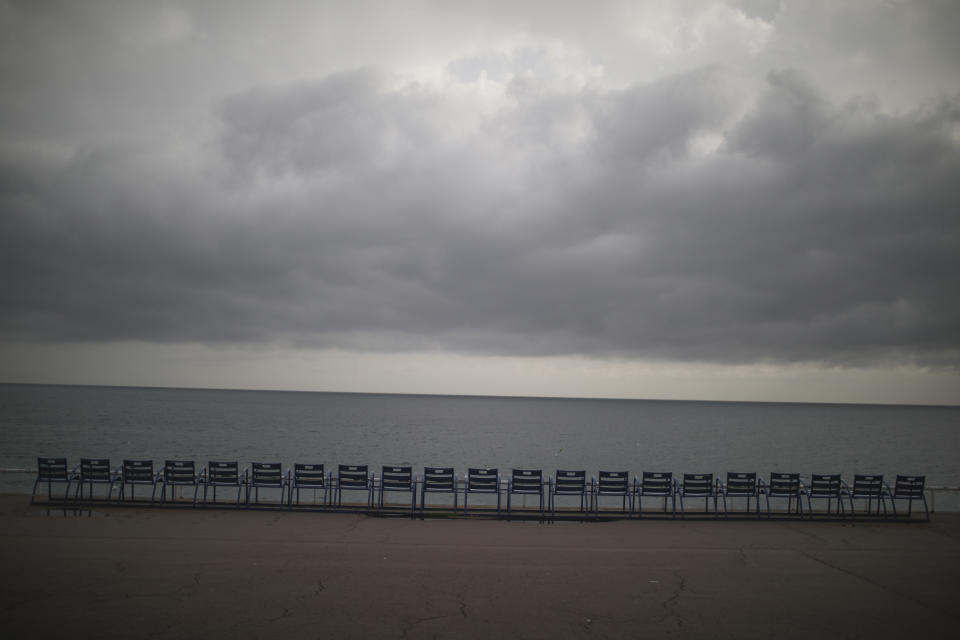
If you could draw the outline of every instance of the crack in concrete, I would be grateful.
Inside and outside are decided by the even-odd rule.
[[[742,547],[738,547],[738,559],[740,563],[743,568],[747,568],[749,565],[745,552],[745,549]]]
[[[409,637],[409,633],[417,626],[426,622],[454,617],[457,615],[454,614],[445,614],[447,615],[432,616],[420,618],[414,618],[412,622],[406,623],[401,627],[401,638],[405,640]]]
[[[813,561],[823,565],[831,569],[863,581],[891,594],[909,601],[919,606],[949,617],[953,617],[953,612],[941,609],[940,607],[927,603],[908,593],[903,593],[880,582],[816,557],[806,551],[798,550],[801,555]]]
[[[684,622],[684,618],[677,609],[677,605],[681,596],[686,589],[686,580],[676,568],[673,572],[674,577],[678,579],[679,583],[677,587],[674,591],[662,604],[665,614],[661,621],[664,621],[671,618],[676,622],[678,628],[682,629]]]

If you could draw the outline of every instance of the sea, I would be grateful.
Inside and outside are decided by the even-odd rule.
[[[278,461],[289,467],[294,463],[365,464],[378,471],[381,465],[454,466],[462,477],[468,467],[497,467],[506,476],[511,468],[543,469],[546,476],[558,469],[586,469],[589,478],[600,470],[671,471],[676,474],[738,471],[812,473],[842,473],[848,481],[855,473],[882,473],[892,481],[896,474],[925,474],[928,486],[960,486],[960,406],[918,406],[461,396],[0,384],[0,470],[0,493],[30,493],[34,475],[9,470],[36,470],[36,457],[67,457],[72,465],[82,457],[108,457],[117,464],[124,458],[193,459],[201,466],[211,460]],[[957,508],[957,495],[937,496],[939,509]]]

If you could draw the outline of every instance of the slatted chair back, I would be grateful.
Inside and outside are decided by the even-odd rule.
[[[753,472],[727,472],[725,492],[728,497],[756,497],[758,494],[758,488],[757,473]]]
[[[207,484],[214,486],[236,486],[240,484],[239,462],[235,461],[209,461],[207,470],[208,474],[207,479]]]
[[[108,483],[112,481],[112,476],[110,466],[110,462],[108,458],[81,458],[80,469],[80,480],[85,483],[90,482]]]
[[[897,475],[892,496],[893,498],[898,499],[917,500],[924,499],[925,476],[919,475]]]
[[[251,462],[250,483],[252,487],[275,488],[283,488],[284,482],[281,463],[277,462],[263,463],[265,462]]]
[[[323,464],[310,464],[294,463],[293,486],[299,488],[308,488],[319,489],[326,488],[325,468]]]
[[[62,483],[67,484],[64,493],[64,500],[68,497],[71,484],[74,478],[72,473],[68,471],[67,462],[67,458],[38,457],[37,470],[37,477],[31,495],[31,505],[35,502],[37,487],[42,483],[46,483],[48,491],[47,499],[52,501],[52,487],[53,483]]]
[[[543,474],[541,469],[513,469],[511,476],[511,492],[515,494],[541,494],[543,491]]]
[[[378,508],[382,511],[388,507],[385,502],[384,492],[407,492],[411,493],[410,516],[414,518],[416,506],[416,477],[411,466],[403,465],[383,465],[381,471],[379,489]]]
[[[544,509],[544,495],[543,474],[542,469],[512,469],[510,479],[508,483],[507,506],[508,518],[512,512],[512,495],[535,495],[539,496],[539,505],[541,518],[542,518]]]
[[[684,473],[681,488],[681,493],[683,497],[713,497],[715,488],[713,473],[703,474],[690,474]]]
[[[46,458],[38,457],[38,482],[69,482],[67,458]]]
[[[338,467],[338,488],[352,490],[365,490],[370,488],[369,481],[368,465],[348,465],[340,464]]]
[[[448,493],[456,491],[455,478],[455,471],[453,467],[424,467],[423,478],[423,492],[439,492]]]
[[[473,493],[499,493],[499,470],[496,468],[468,468],[467,481],[467,491]]]
[[[854,483],[852,489],[852,498],[864,498],[868,499],[881,497],[883,490],[883,475],[856,474],[854,477]]]
[[[328,505],[330,487],[325,474],[325,468],[324,464],[315,464],[295,463],[292,476],[292,481],[288,489],[288,504],[292,505],[293,500],[294,489],[297,497],[297,504],[300,505],[300,489],[307,489],[322,490],[323,494],[322,498],[324,508]]]
[[[669,497],[673,495],[674,488],[672,472],[643,472],[641,475],[641,481],[639,489],[639,493],[644,496],[665,497]]]
[[[557,470],[556,472],[555,480],[553,492],[557,495],[582,495],[586,488],[586,470]]]
[[[164,484],[177,485],[197,485],[197,478],[195,462],[186,460],[164,460],[163,480]]]
[[[629,471],[599,471],[598,475],[597,494],[604,495],[623,496],[629,492]]]
[[[383,490],[390,491],[410,491],[414,490],[414,482],[412,466],[397,466],[383,465],[381,473],[381,486]]]
[[[549,497],[549,506],[552,517],[556,518],[556,496],[578,496],[580,500],[579,511],[585,513],[590,509],[590,499],[588,495],[586,476],[586,470],[567,470],[557,469],[555,478],[552,482],[552,488]]]
[[[841,474],[812,474],[807,491],[810,498],[839,499],[841,494],[842,485]]]
[[[800,491],[800,478],[799,473],[785,473],[771,472],[769,484],[766,489],[768,497],[784,497],[788,498],[795,497],[799,497]]]
[[[421,487],[421,519],[426,509],[426,493],[449,493],[453,494],[453,504],[454,512],[456,512],[458,503],[458,482],[454,467],[434,467],[426,466],[423,471],[423,479]]]
[[[155,477],[153,460],[124,459],[121,467],[123,484],[154,484]]]
[[[893,490],[888,494],[891,499],[895,518],[897,514],[896,500],[908,500],[907,518],[912,517],[912,507],[913,501],[917,500],[923,503],[925,512],[926,520],[929,521],[929,509],[924,492],[925,480],[925,476],[921,475],[897,475]]]
[[[160,478],[161,492],[161,502],[166,501],[167,485],[171,486],[171,499],[176,501],[177,495],[176,486],[194,486],[193,505],[197,504],[197,496],[201,480],[196,470],[196,463],[191,460],[172,460],[168,459],[164,461],[162,474]]]

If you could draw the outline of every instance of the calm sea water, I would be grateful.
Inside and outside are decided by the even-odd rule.
[[[36,468],[36,456],[66,456],[73,462],[84,456],[123,458],[189,458],[204,464],[209,460],[307,462],[369,464],[373,470],[384,464],[455,466],[461,474],[469,466],[517,467],[586,469],[590,475],[600,470],[699,472],[757,471],[766,476],[771,471],[866,473],[925,473],[930,485],[960,485],[960,407],[932,407],[477,397],[21,385],[0,385],[0,468]],[[0,491],[29,491],[33,478],[0,473]]]

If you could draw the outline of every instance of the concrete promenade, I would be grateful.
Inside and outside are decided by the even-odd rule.
[[[376,518],[346,514],[194,510],[101,509],[91,517],[64,517],[62,511],[31,507],[24,496],[0,496],[0,637],[239,638],[807,638],[960,638],[960,514],[936,514],[932,523],[858,523],[779,521],[628,521],[544,524],[483,520]]]

